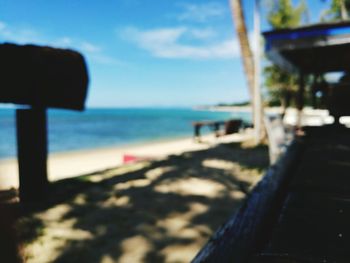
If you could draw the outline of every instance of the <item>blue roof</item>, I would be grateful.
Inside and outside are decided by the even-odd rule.
[[[339,22],[337,23],[319,24],[291,29],[285,29],[266,32],[263,34],[266,40],[265,49],[268,57],[276,64],[289,71],[323,72],[336,71],[342,71],[349,67],[350,63],[350,57],[344,54],[350,53],[350,22]]]
[[[350,36],[350,24],[346,23],[347,24],[340,24],[331,26],[330,24],[327,24],[327,27],[309,27],[299,28],[291,30],[281,30],[266,32],[265,35],[268,40],[276,40],[287,39],[292,40],[304,38],[316,37],[335,36],[349,34]]]

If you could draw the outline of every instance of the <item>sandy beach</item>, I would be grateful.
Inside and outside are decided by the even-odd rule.
[[[217,138],[213,135],[203,136],[201,144],[190,138],[153,142],[125,147],[115,147],[73,152],[51,154],[49,158],[50,198],[38,209],[28,211],[17,223],[21,254],[25,262],[32,263],[61,262],[74,262],[81,261],[89,263],[98,262],[106,263],[117,262],[149,262],[170,263],[191,261],[219,226],[225,222],[241,205],[251,190],[261,178],[269,164],[267,146],[253,147],[251,143],[252,130],[241,133]],[[2,187],[18,187],[16,160],[5,160],[0,162]],[[319,113],[312,119],[312,112],[307,112],[305,121],[324,119]],[[136,158],[137,162],[123,165],[125,156]],[[295,113],[290,113],[291,118],[295,118]]]
[[[266,146],[252,147],[248,140],[250,133],[222,137],[216,140],[212,135],[204,137],[202,144],[194,143],[191,138],[131,148],[119,152],[115,149],[87,152],[79,157],[92,162],[88,164],[92,170],[97,168],[91,159],[105,156],[104,165],[114,165],[121,160],[115,161],[116,151],[120,154],[125,152],[140,155],[152,153],[155,159],[123,165],[86,175],[52,182],[50,197],[43,206],[27,213],[18,221],[16,228],[20,236],[22,256],[27,263],[61,262],[111,263],[116,262],[122,263],[137,262],[163,263],[190,262],[218,227],[226,221],[240,206],[253,187],[261,178],[268,164],[268,152]],[[55,156],[57,166],[67,157],[72,162],[76,153]],[[107,160],[109,154],[114,157]]]
[[[90,173],[114,167],[123,164],[124,156],[129,156],[138,159],[157,159],[165,157],[172,154],[180,154],[187,151],[200,150],[207,149],[212,146],[222,142],[239,141],[243,140],[251,136],[249,132],[244,134],[238,134],[216,138],[212,135],[204,135],[202,143],[197,143],[190,137],[179,139],[170,139],[126,146],[119,146],[67,152],[50,154],[48,160],[48,170],[49,180],[53,181]],[[0,190],[12,188],[19,188],[17,160],[13,158],[0,160]],[[329,115],[328,111],[305,108],[303,111],[302,125],[321,125],[333,122],[333,118]],[[285,124],[296,125],[297,121],[297,109],[288,109],[284,120]],[[209,110],[216,111],[248,112],[250,107],[213,107]],[[270,114],[280,113],[281,109],[278,107],[274,108],[267,108],[266,112]],[[349,118],[343,117],[343,123],[350,123]]]
[[[244,134],[238,134],[217,138],[213,135],[208,135],[202,136],[202,142],[198,143],[191,137],[179,139],[173,139],[157,141],[140,144],[134,144],[129,146],[100,148],[94,149],[50,154],[48,160],[48,173],[50,181],[55,181],[66,178],[92,173],[121,165],[123,163],[125,155],[133,157],[137,159],[150,159],[157,160],[165,157],[169,155],[177,155],[187,151],[202,150],[207,149],[219,143],[226,142],[235,142],[243,140],[250,136],[249,132]],[[18,178],[18,167],[17,160],[13,158],[9,159],[0,160],[0,190],[12,188],[18,188],[19,183]]]

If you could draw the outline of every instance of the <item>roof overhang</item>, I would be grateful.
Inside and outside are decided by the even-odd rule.
[[[334,72],[341,71],[350,70],[350,22],[319,24],[291,29],[276,30],[263,33],[265,40],[265,51],[270,60],[285,70],[293,72],[316,73]]]

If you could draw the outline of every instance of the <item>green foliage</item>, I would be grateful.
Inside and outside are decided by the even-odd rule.
[[[304,1],[300,2],[299,6],[293,7],[291,0],[279,0],[274,2],[271,9],[268,13],[268,21],[272,28],[277,29],[290,28],[294,27],[299,26],[303,16],[306,10],[306,5]]]
[[[322,0],[324,1],[331,2],[330,4],[330,8],[324,12],[321,16],[321,21],[334,21],[341,20],[343,19],[342,12],[342,8],[345,8],[344,11],[348,18],[350,14],[349,12],[350,8],[350,0],[326,0]]]
[[[297,76],[282,70],[278,67],[272,64],[271,64],[264,68],[265,82],[265,87],[267,88],[268,98],[268,105],[283,105],[284,103],[283,99],[289,94],[293,98],[297,90],[298,85],[297,80]],[[303,17],[307,9],[304,1],[301,1],[298,5],[294,7],[291,0],[278,0],[274,1],[268,13],[267,19],[272,28],[277,29],[291,28],[296,27],[300,25]]]
[[[293,97],[294,94],[296,94],[298,87],[298,80],[296,75],[286,72],[282,70],[278,67],[274,65],[270,65],[264,68],[265,80],[265,85],[268,90],[268,97],[269,99],[268,104],[271,106],[275,106],[284,104],[282,99],[289,94]]]

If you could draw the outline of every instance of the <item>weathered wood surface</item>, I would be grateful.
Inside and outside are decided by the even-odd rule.
[[[236,262],[234,263],[246,262],[251,258],[254,253],[258,251],[269,236],[272,227],[278,218],[278,214],[283,204],[288,183],[293,172],[293,165],[297,159],[302,147],[299,142],[294,141],[289,148],[284,156],[273,166],[268,171],[264,178],[253,191],[248,199],[236,214],[221,228],[214,235],[194,259],[192,263],[209,262]]]
[[[15,223],[19,216],[19,212],[18,207],[14,204],[7,201],[2,200],[2,194],[0,191],[0,262],[5,263],[24,263],[20,255],[20,248],[18,244],[18,238],[16,232]]]
[[[80,110],[84,109],[85,100],[87,95],[88,75],[85,61],[82,55],[75,51],[29,45],[0,44],[0,86],[1,84],[0,99],[0,103],[9,103],[31,105],[38,107],[50,107]]]
[[[19,193],[21,202],[40,202],[45,196],[48,190],[47,165],[47,124],[46,109],[20,109],[16,111],[17,125],[17,147],[19,171],[19,184],[20,182]]]
[[[305,150],[296,170],[289,188],[285,203],[268,241],[260,252],[256,254],[254,262],[260,263],[265,262],[273,263],[284,262],[350,262],[350,173],[350,130],[340,126],[326,126],[326,127],[306,129]]]
[[[32,109],[24,109],[16,111],[17,127],[17,144],[20,184],[19,193],[22,202],[40,202],[48,191],[47,164],[47,129],[46,108],[52,107],[79,110],[84,110],[88,84],[88,74],[86,64],[82,55],[75,51],[29,45],[23,46],[5,43],[0,45],[0,83],[1,87],[0,94],[0,103],[8,103],[30,105]]]
[[[343,263],[350,262],[350,224],[350,129],[337,125],[304,129],[306,134],[291,146],[284,157],[277,163],[274,171],[270,169],[265,177],[252,193],[245,206],[222,228],[216,234],[196,257],[193,262],[247,262],[254,263],[339,262]]]

